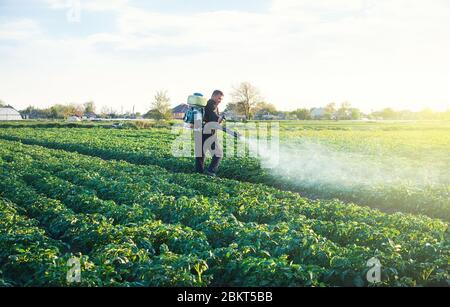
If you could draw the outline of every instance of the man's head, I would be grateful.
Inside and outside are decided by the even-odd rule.
[[[217,103],[215,104],[220,104],[222,101],[224,96],[223,92],[219,90],[215,90],[212,95],[211,99],[215,102]]]

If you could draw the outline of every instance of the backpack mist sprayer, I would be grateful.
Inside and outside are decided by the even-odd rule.
[[[184,117],[185,126],[190,129],[194,129],[195,130],[199,129],[203,129],[205,124],[204,120],[205,114],[205,109],[207,105],[207,99],[203,95],[199,93],[195,93],[195,94],[188,97],[188,103],[187,101],[189,107]],[[235,138],[239,139],[241,138],[240,134],[225,127],[218,125],[217,129],[219,129]]]

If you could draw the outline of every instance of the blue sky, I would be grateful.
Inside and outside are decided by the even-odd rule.
[[[53,10],[49,9],[48,2],[37,0],[0,0],[0,19],[7,20],[13,18],[29,18],[38,21],[46,30],[49,36],[57,37],[78,36],[83,36],[100,32],[108,32],[115,31],[117,13],[113,11],[82,11],[82,22],[75,24],[67,22],[65,14],[61,14],[61,10]],[[128,2],[133,6],[142,10],[173,14],[187,14],[225,10],[234,10],[252,12],[265,12],[270,6],[270,0],[229,0],[225,1],[221,0],[191,0],[187,1],[173,0],[135,0]],[[83,5],[83,0],[81,0],[81,5]]]
[[[0,99],[19,108],[93,100],[100,106],[129,109],[134,106],[141,111],[148,109],[154,92],[160,89],[168,89],[173,105],[182,103],[191,92],[203,92],[207,94],[217,88],[225,90],[227,102],[233,87],[243,81],[249,81],[259,88],[265,100],[287,110],[349,101],[366,111],[383,107],[408,108],[417,110],[428,107],[441,110],[450,108],[450,94],[447,89],[450,78],[450,41],[450,3],[446,0],[188,0],[0,0]],[[79,20],[71,20],[70,16],[79,16]],[[81,8],[78,15],[77,3]]]
[[[54,10],[50,9],[48,4],[44,1],[34,0],[0,0],[0,20],[8,21],[12,19],[30,19],[35,21],[44,28],[48,36],[58,38],[64,37],[83,36],[99,32],[114,31],[115,27],[116,13],[107,11],[101,12],[83,12],[83,22],[75,24],[67,22],[66,15],[59,10]]]

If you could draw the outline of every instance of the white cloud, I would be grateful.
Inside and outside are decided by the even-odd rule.
[[[310,14],[322,16],[327,13],[332,13],[333,15],[337,15],[345,13],[352,13],[357,12],[365,8],[370,0],[273,0],[271,7],[271,12],[275,14],[284,15],[298,16],[299,13],[301,17],[305,13],[310,16]]]
[[[15,19],[13,20],[8,20],[0,23],[0,40],[4,39],[11,40],[27,40],[35,37],[41,34],[41,30],[38,24],[34,21],[30,19]]]
[[[82,5],[83,9],[84,9],[92,11],[119,11],[124,8],[127,7],[130,1],[128,0],[98,0],[92,1],[93,0],[86,2],[85,0]]]
[[[127,6],[130,1],[128,0],[87,0],[89,1],[81,0],[44,0],[48,5],[52,9],[66,9],[79,4],[83,10],[94,11],[118,11]]]

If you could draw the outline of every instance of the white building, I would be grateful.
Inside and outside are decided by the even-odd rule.
[[[80,122],[81,120],[82,119],[77,116],[71,116],[66,120],[69,122]]]
[[[9,106],[5,106],[7,107],[0,107],[0,121],[15,121],[22,120],[22,118],[19,112],[13,108]]]

